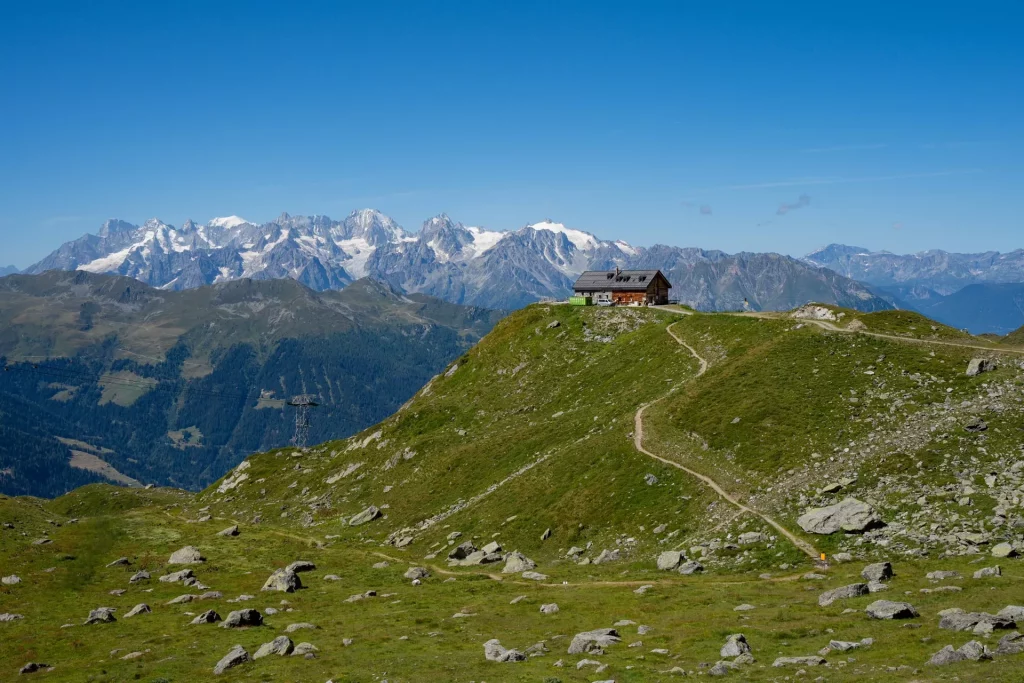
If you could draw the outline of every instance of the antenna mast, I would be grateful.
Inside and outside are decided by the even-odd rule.
[[[295,395],[286,404],[296,408],[295,434],[292,441],[295,446],[299,448],[305,448],[307,444],[310,426],[311,425],[310,414],[311,409],[320,405],[315,395],[309,394]]]

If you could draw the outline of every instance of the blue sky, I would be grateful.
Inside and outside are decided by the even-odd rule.
[[[342,216],[359,207],[377,207],[409,228],[442,211],[468,224],[508,230],[547,218],[630,242],[800,254],[832,241],[903,252],[934,248],[975,251],[1024,247],[1024,100],[1021,2],[861,2],[678,2],[667,3],[517,2],[231,3],[4,3],[0,16],[0,260],[25,267],[67,240],[95,230],[108,216],[139,222],[155,215],[172,224],[232,214],[263,222],[284,211]]]

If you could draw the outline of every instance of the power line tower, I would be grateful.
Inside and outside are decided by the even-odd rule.
[[[295,434],[292,441],[295,446],[301,448],[305,448],[307,444],[311,421],[310,416],[311,409],[320,405],[315,395],[310,394],[294,395],[286,404],[296,408]]]

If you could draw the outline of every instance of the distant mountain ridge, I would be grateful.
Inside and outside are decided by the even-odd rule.
[[[831,244],[802,257],[804,262],[829,269],[872,286],[877,294],[899,308],[913,309],[946,324],[978,334],[984,333],[1005,334],[1024,323],[1024,270],[1024,249],[1003,253],[994,251],[966,254],[934,250],[902,255],[855,246]]]
[[[11,265],[7,266],[0,266],[0,278],[10,274],[14,274],[19,272],[19,270],[16,266]]]
[[[928,298],[927,289],[942,295],[949,295],[970,284],[994,284],[1024,282],[1024,248],[1005,253],[995,251],[967,254],[935,250],[902,255],[839,244],[831,244],[806,255],[802,260],[813,265],[830,269],[846,277],[876,286],[890,288],[901,293],[904,298]]]
[[[674,286],[672,297],[702,310],[750,308],[768,310],[788,309],[813,300],[871,311],[891,306],[862,284],[810,263],[777,254],[738,254],[658,245],[648,248],[633,247],[623,240],[602,240],[590,233],[547,220],[512,231],[496,231],[461,224],[442,214],[426,221],[418,233],[409,232],[378,210],[362,209],[339,221],[323,216],[292,216],[286,213],[260,226],[234,215],[199,224],[189,220],[178,228],[153,218],[140,226],[113,219],[106,222],[97,233],[67,243],[24,272],[39,273],[54,269],[127,275],[162,289],[181,290],[243,278],[262,279],[292,278],[317,291],[342,288],[360,277],[372,277],[405,292],[420,292],[455,303],[500,309],[518,308],[543,298],[567,296],[576,277],[586,269],[621,268],[662,268]]]

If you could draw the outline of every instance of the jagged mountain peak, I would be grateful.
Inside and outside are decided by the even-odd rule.
[[[229,215],[231,216],[212,218],[207,225],[211,227],[216,227],[229,229],[236,228],[240,226],[253,223],[236,215]],[[282,214],[282,219],[288,215],[286,214]],[[187,223],[191,223],[190,219]]]
[[[138,226],[119,219],[108,219],[101,227],[98,233],[98,237],[108,237],[117,234],[131,232],[137,229]]]

